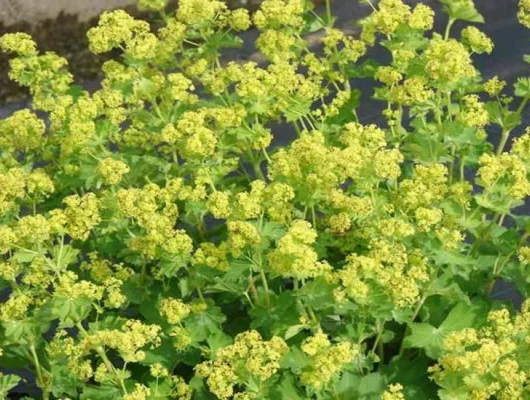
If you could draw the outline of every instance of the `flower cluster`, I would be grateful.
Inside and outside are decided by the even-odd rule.
[[[530,319],[530,305],[527,301],[523,306],[521,313],[513,319],[507,309],[496,310],[489,313],[487,325],[480,329],[469,328],[449,334],[444,340],[444,353],[436,365],[429,367],[434,379],[442,388],[442,393],[449,395],[455,391],[463,389],[471,398],[484,399],[494,397],[500,399],[508,399],[523,398],[528,392],[527,384],[530,371],[519,356],[528,347],[528,323]]]
[[[211,391],[220,399],[239,398],[235,393],[234,386],[247,380],[254,378],[265,382],[278,371],[281,359],[288,349],[287,345],[279,336],[265,342],[257,331],[247,331],[236,336],[233,344],[218,350],[213,360],[200,364],[196,368],[198,375],[204,377]]]

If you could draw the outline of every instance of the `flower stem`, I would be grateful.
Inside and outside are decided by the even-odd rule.
[[[503,130],[501,134],[501,139],[498,146],[496,153],[497,155],[501,155],[506,145],[510,135],[510,130]]]
[[[260,270],[260,274],[262,282],[264,287],[266,298],[266,303],[268,309],[270,306],[270,300],[269,287],[266,275],[262,267]]]
[[[453,24],[454,24],[455,20],[451,18],[450,18],[446,27],[444,37],[445,40],[448,40],[450,36],[450,32]]]
[[[43,394],[43,400],[48,400],[49,398],[49,392],[47,389],[47,385],[46,385],[42,371],[42,368],[40,364],[36,350],[34,345],[31,345],[30,348],[31,353],[35,367],[37,375],[37,383],[40,389],[42,390]]]

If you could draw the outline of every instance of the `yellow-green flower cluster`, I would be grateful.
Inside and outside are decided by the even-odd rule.
[[[74,239],[81,240],[87,240],[91,230],[99,224],[101,220],[101,216],[100,212],[101,206],[101,202],[94,193],[89,193],[83,196],[75,195],[69,196],[63,199],[63,203],[67,206],[62,210],[57,210],[55,217],[64,220],[64,228],[69,235]]]
[[[519,400],[528,394],[530,370],[524,360],[530,341],[530,302],[514,319],[505,311],[490,311],[488,323],[448,334],[449,321],[439,319],[454,301],[485,299],[496,278],[519,281],[530,261],[524,220],[510,210],[530,196],[530,130],[510,143],[509,132],[518,132],[527,101],[525,80],[518,80],[513,98],[497,76],[484,83],[470,56],[493,52],[493,42],[473,25],[451,36],[455,20],[481,20],[472,0],[443,0],[449,22],[445,35],[425,33],[433,27],[434,11],[426,5],[397,0],[370,1],[373,11],[363,22],[360,37],[337,28],[332,17],[322,18],[307,0],[263,0],[256,12],[233,10],[222,0],[182,0],[170,12],[167,0],[138,0],[140,9],[161,12],[156,29],[121,10],[106,12],[88,34],[90,49],[97,54],[111,51],[120,58],[104,62],[101,89],[88,91],[74,85],[65,59],[49,52],[41,53],[27,34],[6,34],[0,40],[0,48],[15,55],[8,74],[31,92],[32,106],[0,121],[0,282],[6,296],[0,307],[0,363],[15,357],[33,373],[43,398],[97,397],[100,390],[126,400],[214,398],[241,400],[260,400],[279,396],[327,399],[337,395],[358,396],[343,390],[351,378],[377,382],[369,388],[371,397],[400,400],[419,391],[394,382],[386,372],[402,341],[401,360],[443,354],[430,372],[442,398]],[[374,99],[384,102],[385,127],[365,123],[356,78],[377,80]],[[256,26],[255,54],[248,60],[235,60],[227,49],[249,39],[240,32]],[[367,46],[377,43],[389,52],[389,63],[376,67],[366,56]],[[503,127],[501,144],[493,152],[485,134],[491,123]],[[530,28],[530,2],[520,0],[519,19]],[[196,376],[183,378],[172,373],[193,366]],[[293,138],[279,135],[285,124],[292,126]],[[517,221],[505,234],[505,216]],[[480,92],[488,93],[488,103],[481,101]]]
[[[294,50],[295,46],[299,40],[291,34],[278,30],[268,29],[261,33],[259,37],[256,41],[256,46],[263,55],[273,62],[292,59],[296,57],[296,52]]]
[[[244,31],[248,30],[251,24],[250,16],[248,10],[244,9],[237,9],[232,11],[229,17],[229,25],[233,30],[238,31]]]
[[[159,11],[164,10],[168,3],[168,0],[138,0],[138,7],[140,10]]]
[[[0,39],[0,49],[6,52],[13,52],[18,53],[18,57],[9,61],[10,69],[8,74],[11,79],[23,86],[28,87],[33,98],[32,105],[34,109],[41,110],[50,111],[54,109],[56,102],[56,98],[64,94],[68,91],[73,80],[72,76],[65,68],[68,61],[52,52],[47,52],[39,56],[35,42],[26,34],[22,33],[9,33],[4,35]]]
[[[418,207],[415,212],[416,222],[420,230],[425,231],[429,231],[437,224],[442,221],[443,214],[442,210],[434,208],[429,209],[422,207]]]
[[[494,46],[492,40],[484,33],[477,28],[473,26],[469,26],[462,30],[461,34],[462,42],[468,46],[472,52],[479,54],[488,53],[486,54],[491,54]]]
[[[190,306],[178,299],[169,298],[163,299],[160,303],[160,312],[163,317],[171,324],[178,324],[190,314],[191,310]]]
[[[518,19],[521,24],[528,28],[530,28],[530,1],[528,0],[520,0],[519,2],[519,6],[517,14]]]
[[[422,55],[425,61],[425,70],[429,77],[435,81],[451,83],[453,84],[462,79],[475,77],[478,73],[474,67],[469,53],[463,44],[454,39],[449,39],[445,40],[438,35],[435,35]]]
[[[46,218],[39,214],[32,216],[25,216],[19,219],[15,227],[15,233],[19,241],[26,243],[42,243],[50,238],[50,227]]]
[[[121,329],[103,329],[90,334],[82,340],[82,346],[89,351],[97,351],[102,348],[107,348],[115,350],[125,362],[139,362],[145,359],[145,353],[144,348],[155,348],[159,346],[161,342],[160,334],[162,329],[156,325],[148,325],[136,320],[128,320]]]
[[[478,170],[479,183],[488,191],[492,192],[498,190],[499,187],[506,187],[508,194],[515,199],[522,199],[530,194],[530,183],[527,177],[527,170],[525,164],[514,154],[505,153],[498,156],[485,153],[479,158],[480,167]]]
[[[445,165],[441,164],[433,164],[431,165],[417,165],[415,168],[415,176],[411,179],[406,179],[400,182],[400,189],[402,196],[399,200],[406,209],[414,209],[423,205],[432,205],[441,201],[444,197],[448,190],[447,179],[447,169]]]
[[[463,98],[463,102],[462,119],[465,124],[472,127],[483,128],[489,123],[489,116],[488,112],[485,107],[484,103],[482,103],[477,95],[468,95]]]
[[[231,212],[230,201],[230,192],[215,191],[210,195],[208,199],[207,206],[209,211],[215,218],[220,219],[225,219],[229,217]]]
[[[330,28],[326,30],[326,35],[322,40],[324,47],[324,54],[336,62],[339,67],[355,62],[366,53],[366,47],[363,41],[356,40],[350,36],[345,35],[341,30]]]
[[[528,323],[530,319],[530,305],[527,301],[523,306],[522,310],[515,318],[511,317],[508,310],[502,309],[490,312],[488,316],[488,324],[480,329],[467,328],[450,334],[446,337],[443,344],[444,352],[436,365],[430,368],[434,380],[443,388],[441,393],[450,393],[451,388],[458,386],[460,391],[471,398],[486,399],[493,397],[503,400],[524,398],[524,394],[527,393],[527,384],[530,371],[526,365],[522,363],[518,355],[520,351],[528,346]]]
[[[403,386],[400,384],[392,384],[388,386],[387,390],[383,393],[382,400],[405,400],[405,397],[403,393]]]
[[[378,10],[374,11],[369,17],[362,21],[362,31],[361,35],[362,39],[371,44],[373,44],[378,33],[386,36],[390,36],[394,34],[400,26],[407,25],[414,29],[425,31],[431,29],[434,21],[434,13],[431,8],[423,4],[418,4],[413,10],[406,4],[400,0],[381,0],[378,5]]]
[[[104,12],[101,16],[97,27],[92,28],[86,33],[89,41],[90,50],[97,54],[106,52],[124,45],[129,46],[133,43],[133,38],[141,37],[149,32],[149,25],[144,21],[135,20],[134,18],[121,9],[109,12]]]
[[[192,263],[195,265],[203,265],[215,269],[222,271],[227,271],[230,267],[227,256],[229,251],[228,244],[224,242],[217,246],[215,244],[207,242],[203,242],[195,252],[192,259]]]
[[[257,246],[261,243],[261,238],[258,230],[255,225],[249,222],[241,221],[229,221],[227,226],[229,237],[229,242],[231,251],[234,256],[239,256],[245,248],[249,248]]]
[[[423,283],[429,280],[427,261],[418,250],[408,254],[405,247],[399,243],[393,243],[383,240],[373,240],[370,245],[370,252],[366,255],[351,254],[346,259],[346,264],[343,269],[336,272],[333,277],[339,284],[334,293],[335,299],[340,302],[349,299],[362,304],[369,304],[372,298],[377,286],[383,289],[398,307],[409,307],[414,305],[419,299],[423,287]],[[405,235],[409,235],[414,232],[405,227],[406,231]]]
[[[278,241],[277,248],[268,254],[268,258],[270,269],[275,273],[284,277],[293,277],[297,279],[302,279],[324,275],[331,268],[328,264],[318,262],[318,256],[311,246],[315,242],[317,235],[311,224],[305,221],[298,220],[293,222],[288,232]]]
[[[136,383],[135,386],[134,390],[130,393],[128,393],[123,396],[123,400],[147,400],[150,398],[151,394],[151,389],[142,384],[140,384]]]
[[[28,317],[29,308],[34,302],[30,295],[23,293],[12,294],[6,301],[4,301],[0,307],[0,321],[4,322],[9,321],[23,320]]]
[[[511,152],[522,160],[527,165],[530,161],[530,128],[527,128],[524,133],[524,134],[514,139],[512,145]]]
[[[16,204],[15,200],[25,196],[25,180],[26,174],[21,168],[12,168],[4,173],[0,173],[0,185],[2,185],[2,190],[0,193],[0,215],[2,215],[14,207]]]
[[[3,35],[0,39],[0,47],[3,51],[8,52],[15,52],[23,56],[32,56],[37,55],[37,49],[36,44],[33,40],[31,36],[26,33],[18,32],[20,33],[11,33]]]
[[[107,158],[100,161],[97,168],[98,173],[106,184],[113,185],[119,184],[121,181],[123,176],[131,170],[128,165],[122,161],[111,158]]]
[[[496,76],[495,76],[484,83],[484,90],[491,96],[498,96],[506,86],[506,82],[502,80],[501,80]]]
[[[176,16],[178,20],[187,25],[195,26],[208,25],[213,24],[213,22],[220,18],[227,18],[223,15],[227,11],[227,7],[224,2],[216,0],[180,0]]]
[[[11,116],[1,121],[0,122],[0,148],[9,149],[16,149],[24,151],[29,151],[37,149],[42,145],[45,128],[44,122],[28,109],[17,111]]]
[[[317,390],[324,388],[336,377],[347,364],[352,363],[353,359],[359,354],[359,348],[348,341],[344,341],[333,344],[330,342],[327,335],[320,330],[313,336],[306,339],[301,346],[302,351],[311,358],[311,362],[308,368],[302,371],[300,377],[303,383]]]
[[[191,239],[183,230],[175,229],[178,212],[178,208],[175,202],[176,196],[183,195],[183,184],[179,181],[168,182],[167,188],[161,188],[155,184],[149,184],[141,189],[120,189],[116,194],[117,207],[121,214],[132,221],[142,229],[142,234],[132,236],[128,243],[130,249],[139,252],[148,258],[154,258],[160,248],[169,253],[189,256],[193,248]]]
[[[233,344],[218,350],[213,360],[199,364],[196,368],[196,374],[206,379],[207,384],[211,392],[221,399],[229,399],[235,395],[234,385],[246,383],[246,378],[248,374],[262,381],[266,381],[276,373],[280,367],[280,361],[289,348],[281,338],[274,336],[268,341],[264,341],[258,331],[252,330],[237,335]]]
[[[526,246],[522,247],[521,247],[518,252],[518,258],[521,263],[525,265],[530,265],[530,247]]]
[[[416,104],[420,104],[428,100],[433,97],[434,93],[427,85],[427,78],[420,76],[413,76],[404,80],[402,84],[392,86],[389,91],[389,100],[393,102],[407,106],[410,106]]]
[[[262,30],[266,28],[275,28],[284,27],[299,28],[303,23],[302,14],[304,10],[304,0],[264,0],[261,4],[259,10],[253,15],[253,21],[258,28]]]

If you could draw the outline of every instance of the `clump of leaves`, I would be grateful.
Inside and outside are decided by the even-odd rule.
[[[322,17],[305,0],[265,0],[252,16],[245,9],[231,10],[218,0],[181,0],[176,13],[166,13],[164,0],[141,0],[142,10],[159,11],[164,26],[157,30],[121,11],[106,12],[87,34],[93,53],[118,52],[122,57],[104,63],[102,87],[92,94],[74,84],[64,59],[53,53],[40,53],[28,34],[5,34],[0,40],[2,50],[13,53],[9,76],[32,93],[32,106],[0,121],[0,283],[4,299],[0,307],[0,367],[33,372],[43,399],[345,399],[529,399],[530,301],[519,310],[490,296],[497,281],[509,282],[526,298],[529,290],[530,218],[516,212],[530,194],[530,130],[512,141],[530,96],[528,77],[518,80],[512,96],[498,77],[484,82],[473,62],[474,53],[492,53],[493,42],[473,24],[454,32],[454,21],[483,22],[471,0],[443,0],[449,23],[443,34],[432,32],[434,11],[424,4],[407,5],[400,0],[381,0],[362,21],[359,39],[334,29],[330,4]],[[366,125],[357,111],[360,95],[351,78],[374,80],[374,97],[386,104],[381,125]],[[242,31],[258,30],[256,45],[266,62],[227,62],[223,50],[242,45]],[[374,44],[388,49],[392,62],[380,66],[364,54]],[[3,397],[24,378],[9,373],[0,377],[0,392]],[[518,18],[530,27],[530,2],[521,0]],[[317,49],[309,47],[308,35],[317,31],[323,39]],[[500,132],[500,143],[493,147],[485,132]],[[296,138],[285,138],[290,126]]]

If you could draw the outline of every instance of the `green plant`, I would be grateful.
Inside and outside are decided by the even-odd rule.
[[[0,305],[0,367],[30,369],[45,399],[323,399],[530,399],[530,301],[517,313],[509,303],[493,300],[490,295],[496,280],[510,281],[525,298],[530,288],[530,218],[516,212],[530,193],[530,130],[511,142],[530,96],[530,80],[520,78],[511,97],[498,77],[484,82],[473,63],[472,54],[492,52],[493,42],[473,25],[454,33],[454,21],[483,22],[471,0],[441,0],[449,19],[444,34],[432,32],[434,12],[423,3],[412,7],[397,0],[381,0],[361,23],[360,40],[334,29],[329,1],[322,17],[304,0],[265,0],[253,17],[245,10],[230,10],[218,0],[181,0],[176,15],[164,13],[165,0],[141,0],[141,8],[160,12],[165,26],[156,32],[122,11],[107,12],[87,34],[93,53],[116,51],[119,57],[104,64],[101,88],[92,94],[74,84],[64,59],[53,53],[40,54],[28,34],[5,34],[0,40],[2,50],[14,53],[9,76],[32,92],[32,106],[0,121],[0,282],[6,300]],[[357,113],[361,93],[351,85],[351,78],[376,80],[375,98],[385,103],[385,126],[363,125]],[[254,27],[260,32],[255,44],[267,62],[229,62],[221,56],[223,49],[242,45],[239,33]],[[363,55],[373,44],[388,49],[392,62],[380,66]],[[11,374],[0,376],[0,395],[5,396],[22,378]],[[530,1],[520,1],[519,21],[530,28]],[[289,124],[298,136],[287,145],[270,145],[286,133]],[[501,132],[496,149],[487,140],[485,128]],[[309,48],[307,35],[315,33],[323,39],[317,48]]]

